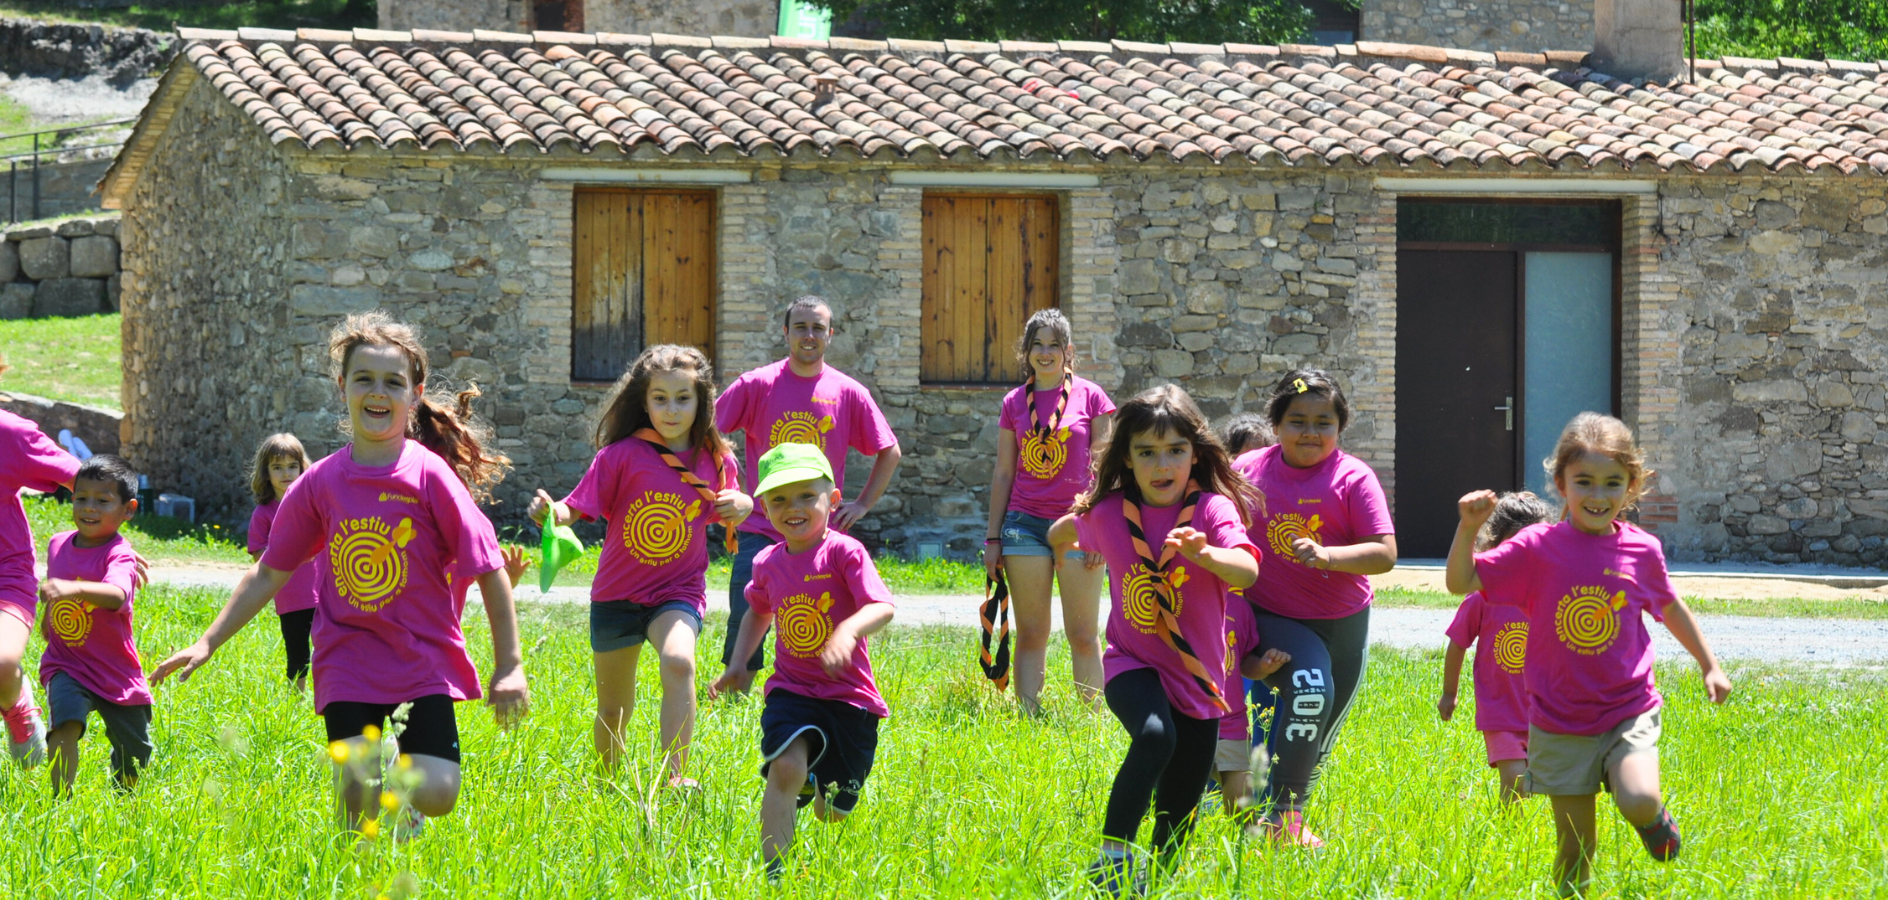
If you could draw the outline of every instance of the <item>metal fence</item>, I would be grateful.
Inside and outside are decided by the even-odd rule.
[[[116,120],[20,133],[0,135],[0,146],[11,141],[30,138],[33,146],[29,150],[0,155],[0,160],[8,165],[9,198],[6,213],[8,223],[41,219],[41,168],[43,162],[78,152],[121,148],[125,141],[116,141],[69,145],[61,143],[75,136],[123,127],[137,121],[133,119]],[[26,209],[21,210],[20,195],[22,168],[26,168],[25,177],[30,179],[31,200]]]

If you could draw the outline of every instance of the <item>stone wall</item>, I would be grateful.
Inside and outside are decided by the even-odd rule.
[[[119,218],[115,215],[96,218],[75,219],[53,224],[14,228],[0,235],[0,319],[89,315],[117,309],[121,291],[120,252],[118,240]]]
[[[418,29],[469,31],[479,29],[520,32],[532,30],[530,3],[525,0],[377,0],[377,24],[380,29],[404,31]]]
[[[1360,39],[1486,51],[1587,50],[1593,46],[1595,30],[1592,0],[1362,0]]]
[[[100,210],[100,198],[94,190],[113,162],[110,157],[54,162],[56,152],[44,155],[38,174],[38,213],[34,212],[34,174],[29,159],[20,161],[13,171],[0,165],[0,215],[14,215],[21,222]],[[92,137],[81,138],[87,142],[105,139],[95,131]]]
[[[24,74],[53,78],[83,78],[97,73],[119,87],[161,70],[175,52],[176,42],[173,36],[144,29],[43,21],[34,19],[0,18],[0,70],[13,77]]]
[[[638,34],[716,35],[765,38],[774,35],[778,26],[779,0],[698,0],[688,3],[676,3],[669,0],[584,0],[585,26],[588,30]]]

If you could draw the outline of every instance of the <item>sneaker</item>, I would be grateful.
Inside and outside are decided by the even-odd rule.
[[[30,769],[42,763],[46,756],[46,727],[39,708],[31,702],[30,697],[23,692],[20,701],[0,715],[4,718],[8,733],[10,754],[23,768]]]
[[[1659,816],[1653,823],[1641,828],[1635,828],[1652,858],[1659,862],[1668,862],[1678,857],[1682,842],[1680,833],[1675,821],[1667,809],[1661,808]]]
[[[1303,811],[1287,810],[1268,814],[1246,829],[1250,836],[1267,838],[1282,847],[1295,847],[1311,850],[1321,850],[1326,843],[1304,826]]]
[[[395,842],[403,843],[418,839],[424,833],[425,816],[411,806],[404,806],[395,814],[393,821],[388,828],[388,836]]]
[[[1115,856],[1104,852],[1089,868],[1088,877],[1092,886],[1104,896],[1115,898],[1130,896],[1136,897],[1144,895],[1147,887],[1146,872],[1141,868],[1134,865],[1133,858],[1129,855]]]

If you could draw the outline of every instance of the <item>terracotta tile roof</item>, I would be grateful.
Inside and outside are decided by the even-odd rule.
[[[872,159],[1170,160],[1428,169],[1487,167],[1570,171],[1888,171],[1888,73],[1878,64],[1730,58],[1698,61],[1697,82],[1633,85],[1584,67],[1584,53],[1488,53],[1366,42],[1340,47],[1099,43],[947,42],[713,38],[556,33],[208,30],[180,29],[183,62],[249,115],[274,142],[307,146],[525,150],[621,154],[649,145],[662,153],[726,157],[855,154]]]

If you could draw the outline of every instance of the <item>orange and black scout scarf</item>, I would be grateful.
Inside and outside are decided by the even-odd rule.
[[[652,428],[644,428],[636,431],[632,436],[646,443],[657,453],[661,460],[675,472],[683,482],[694,489],[712,510],[717,502],[716,490],[704,482],[676,457],[665,445],[659,433]],[[737,551],[738,542],[735,527],[724,523],[724,547],[731,556]],[[725,473],[722,467],[724,461],[717,456],[714,461],[716,482],[726,483]]]
[[[1000,693],[1006,689],[1009,678],[1010,650],[1010,602],[1009,591],[1003,571],[999,568],[995,577],[986,580],[986,600],[980,605],[981,639],[981,653],[980,664],[985,675]],[[992,654],[993,639],[999,646]]]
[[[1024,385],[1024,397],[1030,420],[1030,431],[1039,433],[1044,439],[1057,430],[1070,398],[1074,376],[1071,367],[1064,366],[1057,405],[1049,424],[1045,427],[1040,422],[1034,397],[1036,378],[1033,367]]]
[[[1208,694],[1214,706],[1223,713],[1230,711],[1219,684],[1209,677],[1200,659],[1181,633],[1173,598],[1174,589],[1166,569],[1177,552],[1173,547],[1165,547],[1157,561],[1146,538],[1141,511],[1137,503],[1124,493],[1123,508],[1133,546],[1143,565],[1149,572],[1160,610],[1156,625],[1160,638],[1180,656],[1184,668]],[[1198,484],[1190,480],[1186,486],[1186,493],[1173,530],[1189,525],[1201,495]]]

